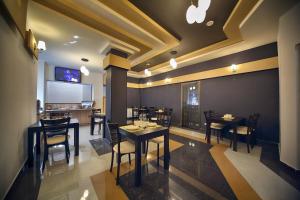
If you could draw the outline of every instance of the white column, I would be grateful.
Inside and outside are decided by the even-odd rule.
[[[280,97],[280,160],[290,166],[296,169],[300,170],[300,54],[299,48],[300,38],[300,3],[299,3],[281,16],[279,21],[278,42],[279,69]]]

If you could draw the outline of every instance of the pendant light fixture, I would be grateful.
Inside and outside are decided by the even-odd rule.
[[[172,57],[169,62],[170,66],[174,69],[178,68],[177,67],[177,62],[175,58],[175,56],[177,53],[177,51],[172,51],[169,53],[173,56]]]
[[[193,1],[191,1],[191,4],[187,10],[186,15],[186,19],[189,24],[198,23],[202,23],[205,19],[206,15],[206,11],[207,11],[211,3],[211,0],[198,0],[198,7],[195,7],[197,6],[193,4]]]

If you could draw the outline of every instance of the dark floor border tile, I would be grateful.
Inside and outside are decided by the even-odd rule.
[[[263,164],[271,170],[290,184],[300,191],[300,171],[296,170],[284,163],[280,161],[279,150],[278,144],[270,143],[265,143],[262,143],[262,150],[260,160]]]

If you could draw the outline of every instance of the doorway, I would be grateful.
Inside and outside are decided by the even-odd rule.
[[[182,90],[182,125],[183,127],[192,129],[199,130],[201,126],[200,103],[200,81],[196,81],[198,82],[183,83],[181,88]]]

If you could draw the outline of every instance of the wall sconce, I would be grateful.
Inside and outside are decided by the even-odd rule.
[[[150,82],[149,80],[146,85],[149,86],[153,85],[152,84],[151,80]]]
[[[171,82],[171,78],[166,78],[165,81],[165,83],[170,83]]]
[[[232,72],[235,73],[237,70],[237,65],[236,64],[232,64],[231,67],[230,67]]]
[[[37,45],[38,50],[43,51],[47,50],[46,49],[46,45],[44,41],[38,41],[38,47]]]

